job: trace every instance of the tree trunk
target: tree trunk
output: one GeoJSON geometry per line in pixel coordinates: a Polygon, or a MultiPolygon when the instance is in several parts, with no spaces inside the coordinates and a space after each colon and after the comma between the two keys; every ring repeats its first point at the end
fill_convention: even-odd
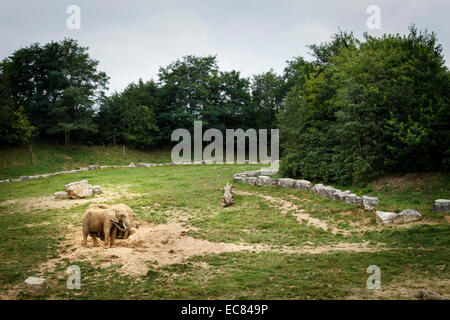
{"type": "Polygon", "coordinates": [[[231,184],[227,183],[227,184],[224,188],[224,196],[222,196],[222,201],[221,205],[225,207],[229,206],[233,204],[234,204],[234,200],[232,190],[233,186],[231,184]]]}

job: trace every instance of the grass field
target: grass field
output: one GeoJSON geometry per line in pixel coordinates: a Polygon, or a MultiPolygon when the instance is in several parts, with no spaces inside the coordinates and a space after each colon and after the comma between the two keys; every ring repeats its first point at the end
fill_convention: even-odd
{"type": "Polygon", "coordinates": [[[36,144],[31,148],[18,148],[14,149],[0,150],[0,179],[15,178],[25,175],[43,174],[65,170],[70,170],[88,166],[92,164],[105,165],[127,165],[131,162],[137,163],[142,162],[153,163],[170,162],[170,150],[153,150],[149,152],[136,150],[125,148],[125,154],[122,146],[79,146],[73,145],[67,146],[40,144],[36,144]]]}
{"type": "MultiPolygon", "coordinates": [[[[354,206],[319,197],[310,192],[235,184],[235,205],[225,208],[220,206],[221,189],[236,173],[260,168],[255,165],[205,165],[167,167],[106,169],[16,183],[0,184],[0,299],[30,299],[19,290],[27,276],[44,276],[50,285],[43,299],[410,299],[422,289],[433,290],[447,297],[450,293],[450,216],[430,211],[433,199],[450,197],[449,176],[435,174],[421,174],[380,179],[363,188],[350,188],[356,192],[378,196],[380,200],[379,210],[397,211],[409,208],[418,210],[424,217],[420,222],[394,227],[378,227],[375,222],[375,214],[354,206]],[[81,247],[81,217],[89,203],[125,203],[131,207],[142,223],[137,233],[130,240],[117,240],[115,248],[93,247],[90,239],[87,248],[81,247]],[[63,189],[65,184],[83,179],[103,187],[104,194],[89,200],[52,200],[52,194],[63,189]],[[78,265],[81,270],[81,290],[69,290],[66,285],[67,277],[66,270],[69,265],[78,265]],[[372,264],[381,268],[381,290],[366,289],[367,269],[372,264]]],[[[51,149],[39,152],[39,164],[36,168],[22,159],[21,165],[3,165],[2,177],[47,172],[94,163],[109,164],[99,156],[90,156],[88,148],[70,153],[71,159],[50,165],[44,164],[60,153],[64,160],[64,153],[51,149]]],[[[113,161],[163,161],[168,154],[135,154],[134,158],[120,159],[120,154],[107,149],[113,161]]],[[[1,162],[11,164],[12,157],[1,162]]]]}

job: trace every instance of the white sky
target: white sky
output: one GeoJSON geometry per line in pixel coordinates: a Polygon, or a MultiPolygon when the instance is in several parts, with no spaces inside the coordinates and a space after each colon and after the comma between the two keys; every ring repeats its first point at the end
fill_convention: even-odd
{"type": "Polygon", "coordinates": [[[19,48],[37,42],[44,43],[69,37],[77,39],[82,46],[88,46],[91,57],[100,61],[99,69],[106,72],[110,78],[110,91],[121,90],[132,81],[155,79],[159,68],[185,55],[217,55],[220,70],[237,70],[247,77],[273,68],[277,72],[282,72],[286,60],[299,55],[309,58],[306,45],[328,41],[337,28],[352,31],[359,37],[365,32],[374,35],[385,33],[407,33],[409,24],[414,23],[420,28],[436,32],[447,60],[450,53],[450,32],[448,26],[448,14],[450,10],[450,1],[440,0],[398,0],[394,1],[358,0],[318,0],[314,1],[286,0],[177,0],[130,0],[126,1],[108,0],[41,0],[37,1],[21,0],[1,0],[0,21],[0,58],[3,59],[19,48]],[[78,5],[81,10],[81,30],[69,30],[66,26],[67,15],[66,10],[69,5],[78,5]],[[381,30],[369,30],[366,24],[369,15],[365,12],[369,5],[378,5],[381,10],[381,30]]]}

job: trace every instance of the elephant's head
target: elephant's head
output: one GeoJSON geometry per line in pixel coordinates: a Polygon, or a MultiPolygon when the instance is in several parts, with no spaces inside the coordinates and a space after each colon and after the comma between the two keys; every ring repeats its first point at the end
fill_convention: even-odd
{"type": "Polygon", "coordinates": [[[123,232],[126,232],[129,228],[130,230],[130,220],[128,214],[125,213],[115,209],[116,217],[115,219],[110,219],[114,226],[118,228],[117,229],[123,232]]]}

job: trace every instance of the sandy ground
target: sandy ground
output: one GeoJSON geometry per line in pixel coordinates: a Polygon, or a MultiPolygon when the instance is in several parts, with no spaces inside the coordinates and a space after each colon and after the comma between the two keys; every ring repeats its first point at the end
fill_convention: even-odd
{"type": "Polygon", "coordinates": [[[125,187],[117,187],[113,188],[103,187],[103,193],[86,199],[55,199],[54,196],[35,197],[7,200],[0,203],[0,206],[7,206],[16,205],[22,210],[30,211],[37,209],[43,210],[48,209],[64,209],[95,202],[98,203],[108,202],[116,199],[125,198],[132,198],[141,195],[128,192],[125,187]]]}

